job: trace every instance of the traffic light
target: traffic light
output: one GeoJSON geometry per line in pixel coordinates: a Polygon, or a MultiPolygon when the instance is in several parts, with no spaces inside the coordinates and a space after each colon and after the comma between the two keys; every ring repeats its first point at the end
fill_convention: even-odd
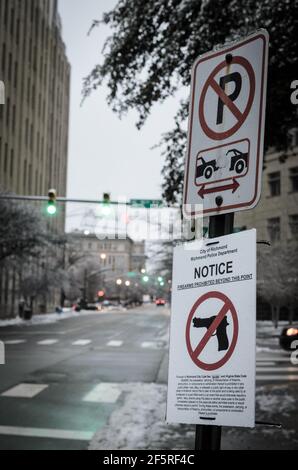
{"type": "Polygon", "coordinates": [[[108,193],[104,193],[103,196],[103,211],[102,209],[103,215],[107,216],[110,215],[111,211],[110,204],[110,194],[108,193]]]}
{"type": "Polygon", "coordinates": [[[56,214],[57,210],[56,201],[57,197],[57,193],[55,189],[50,189],[48,192],[48,198],[47,213],[52,216],[56,214]]]}
{"type": "Polygon", "coordinates": [[[103,200],[105,204],[109,204],[110,202],[110,194],[108,193],[104,193],[103,196],[103,200]]]}
{"type": "Polygon", "coordinates": [[[148,283],[149,281],[149,276],[146,275],[145,277],[144,275],[142,279],[144,283],[148,283]]]}

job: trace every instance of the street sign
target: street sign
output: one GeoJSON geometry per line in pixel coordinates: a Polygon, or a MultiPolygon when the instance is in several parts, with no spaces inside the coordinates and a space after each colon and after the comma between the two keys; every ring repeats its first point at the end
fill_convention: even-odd
{"type": "Polygon", "coordinates": [[[229,213],[255,207],[260,198],[263,155],[268,53],[269,36],[265,30],[261,30],[224,48],[207,53],[197,59],[192,69],[190,112],[184,188],[185,215],[198,215],[203,214],[207,216],[229,213]]]}
{"type": "Polygon", "coordinates": [[[157,200],[151,199],[153,200],[141,199],[133,199],[130,201],[130,205],[135,208],[144,208],[148,209],[153,208],[159,208],[163,206],[164,204],[162,200],[157,200]]]}
{"type": "Polygon", "coordinates": [[[256,324],[256,230],[251,230],[203,241],[197,241],[176,247],[174,253],[170,347],[167,416],[168,422],[223,426],[255,427],[255,348],[256,324]]]}
{"type": "Polygon", "coordinates": [[[189,354],[194,363],[201,369],[208,370],[215,370],[221,368],[230,358],[234,351],[238,337],[238,318],[236,310],[230,299],[221,292],[214,291],[210,291],[199,298],[195,303],[190,312],[187,323],[186,330],[186,343],[189,354]],[[200,360],[201,353],[206,349],[210,351],[209,341],[215,333],[218,337],[218,351],[227,351],[223,357],[212,362],[207,363],[200,360]],[[220,311],[216,314],[207,319],[205,318],[195,318],[199,307],[203,310],[205,305],[207,309],[209,304],[208,300],[213,300],[215,299],[221,300],[220,311]],[[206,328],[206,332],[195,347],[192,346],[191,336],[193,327],[200,328],[206,328]],[[227,322],[227,313],[231,313],[232,323],[232,341],[229,343],[225,328],[229,325],[227,322]]]}

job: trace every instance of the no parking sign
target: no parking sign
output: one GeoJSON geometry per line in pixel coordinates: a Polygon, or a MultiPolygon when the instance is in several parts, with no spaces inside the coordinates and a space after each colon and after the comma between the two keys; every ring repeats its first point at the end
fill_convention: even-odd
{"type": "Polygon", "coordinates": [[[261,182],[263,159],[264,136],[269,38],[266,30],[261,30],[228,46],[204,54],[195,61],[192,72],[188,140],[184,189],[185,214],[190,215],[215,215],[253,208],[258,203],[261,192],[261,182]]]}
{"type": "Polygon", "coordinates": [[[256,316],[256,230],[250,230],[240,233],[179,246],[174,251],[171,329],[167,416],[168,422],[251,427],[255,426],[255,358],[256,316]]]}

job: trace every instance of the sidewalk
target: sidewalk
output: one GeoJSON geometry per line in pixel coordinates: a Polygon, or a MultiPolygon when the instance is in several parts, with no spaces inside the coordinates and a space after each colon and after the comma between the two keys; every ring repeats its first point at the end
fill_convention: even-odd
{"type": "MultiPolygon", "coordinates": [[[[169,425],[165,422],[166,402],[166,386],[154,384],[123,384],[123,390],[125,398],[122,406],[113,413],[107,425],[97,433],[90,444],[90,450],[186,450],[194,449],[195,425],[169,425]]],[[[291,450],[298,449],[298,433],[297,429],[298,415],[298,390],[296,386],[267,386],[257,387],[256,412],[257,419],[261,421],[270,421],[284,424],[284,429],[279,429],[260,426],[252,430],[237,428],[223,428],[222,445],[222,450],[243,450],[258,449],[291,450]]]]}

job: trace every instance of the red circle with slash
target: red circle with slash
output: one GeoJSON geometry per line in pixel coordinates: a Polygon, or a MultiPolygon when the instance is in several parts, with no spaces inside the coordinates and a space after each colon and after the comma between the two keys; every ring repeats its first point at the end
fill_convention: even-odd
{"type": "Polygon", "coordinates": [[[196,302],[192,308],[189,315],[186,327],[186,343],[189,355],[194,363],[201,369],[209,371],[219,369],[229,360],[233,353],[237,342],[239,329],[238,318],[236,310],[231,300],[224,294],[220,292],[215,291],[213,292],[209,292],[201,296],[196,302]],[[200,360],[199,357],[201,353],[225,316],[230,311],[233,321],[233,335],[231,343],[225,355],[217,362],[208,364],[200,360]],[[208,299],[217,299],[223,301],[223,306],[217,314],[215,319],[197,346],[193,349],[190,339],[190,333],[192,326],[192,322],[194,315],[199,307],[208,299]]]}
{"type": "Polygon", "coordinates": [[[249,95],[247,104],[243,113],[241,112],[237,106],[231,101],[229,97],[216,81],[215,76],[223,69],[227,67],[227,62],[225,61],[221,62],[213,71],[208,78],[203,88],[200,99],[199,108],[199,118],[203,130],[208,137],[214,140],[223,140],[233,135],[244,123],[251,109],[255,94],[255,75],[252,67],[248,60],[240,56],[234,56],[232,64],[240,64],[247,72],[249,79],[249,95]],[[236,119],[237,123],[229,129],[223,132],[217,132],[209,127],[206,121],[204,113],[204,105],[207,92],[211,88],[225,104],[236,119]]]}

